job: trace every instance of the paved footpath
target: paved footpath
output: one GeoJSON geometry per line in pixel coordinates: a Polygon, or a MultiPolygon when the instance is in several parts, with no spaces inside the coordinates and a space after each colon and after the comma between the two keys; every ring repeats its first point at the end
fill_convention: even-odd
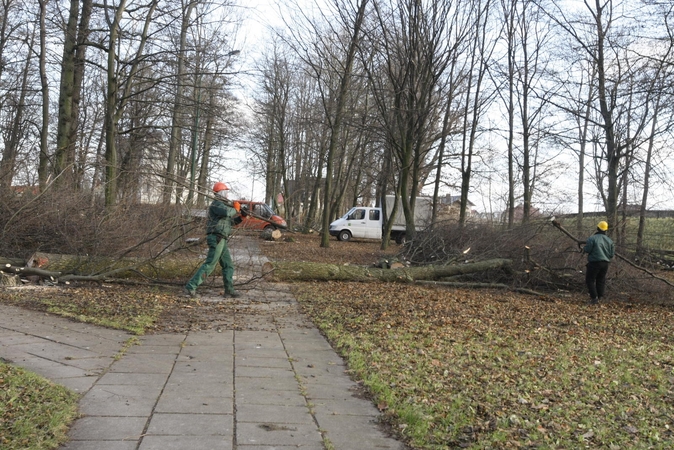
{"type": "MultiPolygon", "coordinates": [[[[80,418],[74,422],[69,434],[70,440],[61,450],[333,450],[406,449],[403,444],[386,435],[378,423],[378,409],[359,395],[360,387],[348,377],[344,363],[314,326],[300,312],[296,302],[285,285],[259,283],[236,300],[223,300],[218,291],[205,289],[201,302],[236,301],[237,323],[247,323],[245,329],[221,326],[212,330],[154,334],[136,337],[124,332],[74,322],[47,314],[0,304],[0,358],[30,370],[80,393],[80,418]],[[138,341],[121,352],[133,340],[138,341]]],[[[260,257],[257,238],[237,237],[231,243],[239,281],[258,271],[265,259],[260,257]]]]}

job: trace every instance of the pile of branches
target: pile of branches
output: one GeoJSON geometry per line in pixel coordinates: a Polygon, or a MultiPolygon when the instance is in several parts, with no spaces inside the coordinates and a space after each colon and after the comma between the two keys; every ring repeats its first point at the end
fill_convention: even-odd
{"type": "Polygon", "coordinates": [[[175,244],[194,225],[192,220],[187,219],[175,205],[154,205],[134,203],[120,204],[112,208],[105,208],[100,199],[91,198],[91,194],[71,191],[63,192],[49,190],[42,194],[31,196],[25,195],[4,197],[0,202],[0,257],[26,257],[36,252],[113,257],[142,256],[150,257],[164,251],[167,247],[175,244]]]}
{"type": "MultiPolygon", "coordinates": [[[[459,283],[503,284],[513,288],[528,289],[543,293],[558,292],[585,292],[584,280],[587,255],[581,252],[579,245],[587,236],[575,237],[562,228],[555,227],[551,220],[537,220],[508,229],[504,226],[472,223],[462,227],[455,223],[443,223],[431,229],[420,232],[402,247],[399,257],[414,265],[444,265],[502,258],[512,260],[512,272],[495,271],[477,272],[453,278],[447,281],[459,283]]],[[[609,272],[609,285],[612,293],[627,298],[651,297],[669,301],[673,298],[674,291],[668,281],[655,274],[657,267],[642,267],[634,254],[618,247],[616,256],[609,272]]],[[[588,230],[589,237],[595,230],[588,230]]]]}

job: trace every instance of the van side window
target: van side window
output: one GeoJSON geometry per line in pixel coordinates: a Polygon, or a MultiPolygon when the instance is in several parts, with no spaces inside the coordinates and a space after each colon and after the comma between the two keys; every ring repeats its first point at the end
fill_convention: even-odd
{"type": "Polygon", "coordinates": [[[365,210],[363,209],[356,209],[351,215],[351,220],[363,220],[365,217],[365,210]]]}
{"type": "Polygon", "coordinates": [[[369,220],[374,221],[379,221],[380,215],[380,211],[375,209],[371,209],[370,211],[369,209],[369,220]]]}

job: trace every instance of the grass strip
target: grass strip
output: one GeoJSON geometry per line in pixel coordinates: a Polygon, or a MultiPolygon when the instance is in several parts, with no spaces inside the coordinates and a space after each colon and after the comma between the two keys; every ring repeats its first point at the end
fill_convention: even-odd
{"type": "Polygon", "coordinates": [[[64,387],[55,384],[37,375],[11,365],[0,362],[0,447],[4,450],[39,450],[54,449],[66,441],[68,426],[77,417],[77,395],[64,387]]]}

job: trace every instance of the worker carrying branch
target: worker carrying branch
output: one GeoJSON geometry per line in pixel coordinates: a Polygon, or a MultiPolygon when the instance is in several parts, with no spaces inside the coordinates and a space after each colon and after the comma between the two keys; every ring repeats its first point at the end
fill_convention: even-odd
{"type": "Polygon", "coordinates": [[[613,241],[606,234],[609,227],[607,221],[600,221],[597,225],[597,231],[585,241],[584,247],[580,241],[578,246],[582,248],[583,252],[588,254],[588,262],[586,268],[586,283],[591,298],[590,304],[598,304],[605,293],[606,277],[610,262],[613,258],[615,253],[615,246],[613,241]]]}
{"type": "Polygon", "coordinates": [[[215,197],[208,209],[206,231],[206,240],[209,248],[206,260],[185,286],[186,296],[194,298],[198,297],[196,290],[213,271],[217,263],[221,265],[225,296],[239,297],[240,293],[234,289],[233,281],[234,265],[227,244],[227,240],[231,234],[233,226],[238,224],[247,213],[241,210],[239,201],[229,202],[228,197],[229,188],[223,182],[216,182],[213,187],[215,197]]]}

